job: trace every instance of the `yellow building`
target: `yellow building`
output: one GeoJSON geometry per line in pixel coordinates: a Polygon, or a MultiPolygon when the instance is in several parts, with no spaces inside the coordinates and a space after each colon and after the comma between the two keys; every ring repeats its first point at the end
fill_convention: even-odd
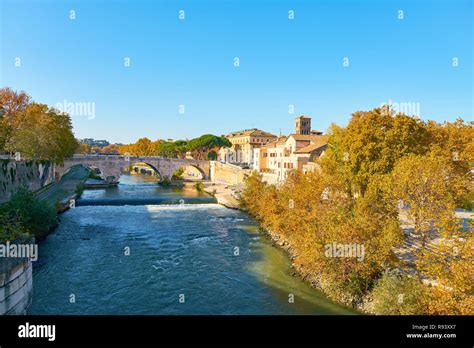
{"type": "Polygon", "coordinates": [[[275,140],[277,137],[270,133],[255,128],[232,133],[226,136],[233,145],[229,148],[222,148],[219,152],[219,161],[229,163],[252,166],[254,159],[254,150],[275,140]]]}

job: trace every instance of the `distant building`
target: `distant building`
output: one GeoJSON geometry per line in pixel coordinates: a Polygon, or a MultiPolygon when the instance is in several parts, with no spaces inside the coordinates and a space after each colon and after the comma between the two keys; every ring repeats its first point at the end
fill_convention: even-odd
{"type": "Polygon", "coordinates": [[[291,134],[286,137],[281,137],[259,148],[254,149],[253,162],[253,168],[264,174],[264,178],[271,183],[279,183],[285,180],[289,171],[296,169],[306,172],[317,168],[316,160],[321,156],[327,147],[327,136],[322,135],[322,132],[311,130],[311,118],[306,116],[298,116],[295,121],[295,134],[291,134]]]}
{"type": "Polygon", "coordinates": [[[79,139],[79,142],[85,144],[89,145],[91,147],[98,147],[102,148],[107,146],[111,144],[108,141],[104,140],[96,140],[92,138],[86,138],[84,139],[79,139]]]}
{"type": "Polygon", "coordinates": [[[220,148],[218,155],[218,161],[229,163],[245,166],[252,166],[254,159],[254,150],[273,141],[278,138],[275,135],[255,128],[236,132],[227,135],[226,137],[233,145],[229,148],[220,148]]]}

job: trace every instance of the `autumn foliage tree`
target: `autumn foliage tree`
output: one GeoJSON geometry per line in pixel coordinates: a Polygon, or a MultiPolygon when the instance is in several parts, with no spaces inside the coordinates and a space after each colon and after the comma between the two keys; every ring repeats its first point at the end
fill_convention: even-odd
{"type": "Polygon", "coordinates": [[[472,153],[472,125],[459,120],[453,123],[438,124],[402,114],[395,114],[387,107],[365,112],[355,112],[346,128],[332,125],[329,131],[329,147],[319,160],[320,170],[304,174],[299,171],[290,172],[286,181],[278,186],[266,184],[257,172],[247,178],[242,197],[243,205],[272,235],[290,250],[294,265],[302,275],[334,299],[352,306],[363,306],[380,314],[474,314],[472,279],[472,231],[463,231],[453,211],[472,189],[470,166],[473,162],[472,153]],[[425,242],[415,256],[415,270],[397,258],[394,249],[401,246],[406,238],[399,223],[406,218],[425,242]],[[352,257],[327,257],[325,246],[333,244],[364,246],[365,254],[362,260],[352,257]],[[373,298],[371,307],[362,303],[373,298]],[[441,236],[434,247],[433,236],[441,236]],[[407,294],[403,301],[398,300],[400,294],[407,294]],[[393,270],[401,270],[402,274],[396,275],[393,270]]]}
{"type": "Polygon", "coordinates": [[[20,153],[22,158],[34,160],[49,160],[61,162],[67,157],[73,154],[77,148],[78,144],[73,135],[71,120],[69,115],[60,112],[43,104],[31,102],[30,97],[23,92],[15,92],[8,88],[2,88],[0,91],[0,107],[4,110],[0,120],[0,145],[4,151],[11,153],[20,153]]]}

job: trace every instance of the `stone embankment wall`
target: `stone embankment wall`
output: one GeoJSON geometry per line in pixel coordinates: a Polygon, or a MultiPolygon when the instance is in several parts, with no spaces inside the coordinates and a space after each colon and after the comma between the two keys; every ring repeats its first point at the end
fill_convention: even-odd
{"type": "Polygon", "coordinates": [[[31,191],[36,191],[54,181],[54,166],[52,162],[38,161],[16,161],[13,159],[0,159],[0,203],[8,201],[13,193],[20,188],[25,188],[31,191]]]}
{"type": "MultiPolygon", "coordinates": [[[[0,260],[0,315],[23,315],[27,313],[27,309],[31,305],[33,292],[33,281],[32,270],[33,268],[31,259],[25,258],[2,257],[0,260]]],[[[33,241],[29,243],[35,243],[33,241]]]]}
{"type": "Polygon", "coordinates": [[[246,175],[250,174],[250,170],[245,170],[237,166],[231,164],[218,162],[213,160],[211,163],[210,174],[212,182],[219,183],[231,185],[238,185],[243,183],[246,175]]]}

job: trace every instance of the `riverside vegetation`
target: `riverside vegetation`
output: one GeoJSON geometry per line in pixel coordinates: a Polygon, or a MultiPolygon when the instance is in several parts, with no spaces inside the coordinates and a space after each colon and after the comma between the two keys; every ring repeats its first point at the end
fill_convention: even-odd
{"type": "MultiPolygon", "coordinates": [[[[30,96],[24,92],[16,92],[9,88],[0,88],[0,153],[20,153],[21,159],[32,161],[53,161],[60,163],[67,157],[72,155],[78,144],[74,137],[70,116],[44,104],[33,102],[30,96]]],[[[55,207],[46,201],[40,200],[35,194],[30,192],[25,188],[14,193],[10,201],[0,205],[0,241],[23,239],[33,236],[39,239],[44,238],[57,223],[57,215],[55,207]]]]}
{"type": "Polygon", "coordinates": [[[320,169],[306,174],[296,171],[291,172],[286,181],[280,186],[266,184],[256,171],[248,177],[242,196],[242,204],[281,245],[285,245],[291,254],[294,266],[302,276],[334,300],[370,313],[385,314],[474,314],[473,259],[474,241],[470,219],[464,228],[454,213],[456,207],[472,209],[473,190],[471,168],[474,158],[474,132],[472,123],[461,121],[441,124],[391,112],[387,106],[367,112],[354,112],[347,127],[331,126],[329,132],[329,148],[319,161],[320,169]],[[414,262],[403,261],[394,255],[394,249],[403,245],[409,234],[404,232],[401,226],[402,211],[411,228],[411,232],[421,240],[421,247],[414,251],[414,262]],[[326,257],[325,246],[333,243],[365,246],[365,256],[362,260],[352,257],[326,257]],[[435,248],[431,240],[433,233],[441,237],[435,248]]]}
{"type": "Polygon", "coordinates": [[[55,208],[50,205],[45,201],[39,200],[33,193],[29,192],[25,189],[20,189],[14,194],[9,202],[0,205],[0,241],[3,242],[9,240],[26,240],[33,236],[39,239],[44,238],[57,224],[57,214],[55,208]]]}

